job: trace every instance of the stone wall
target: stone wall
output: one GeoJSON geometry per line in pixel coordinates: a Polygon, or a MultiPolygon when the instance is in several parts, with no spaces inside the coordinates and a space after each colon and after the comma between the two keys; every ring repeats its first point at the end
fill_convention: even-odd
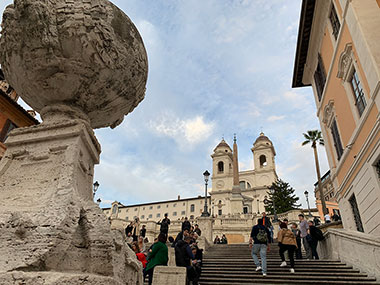
{"type": "Polygon", "coordinates": [[[325,235],[325,240],[319,243],[318,252],[321,259],[338,259],[377,278],[380,279],[380,238],[360,232],[340,229],[329,228],[325,235]]]}

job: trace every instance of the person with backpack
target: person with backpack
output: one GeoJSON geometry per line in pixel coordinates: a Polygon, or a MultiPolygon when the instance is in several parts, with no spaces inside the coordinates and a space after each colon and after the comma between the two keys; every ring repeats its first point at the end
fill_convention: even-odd
{"type": "Polygon", "coordinates": [[[315,258],[317,261],[319,258],[317,251],[318,241],[322,241],[324,238],[323,234],[321,230],[315,226],[313,221],[309,221],[308,224],[309,226],[307,240],[308,238],[308,242],[311,248],[312,254],[312,258],[315,258]]]}
{"type": "Polygon", "coordinates": [[[282,262],[280,266],[280,267],[284,267],[288,265],[287,264],[285,260],[284,252],[287,250],[290,261],[291,267],[290,269],[290,273],[295,273],[294,266],[294,253],[297,247],[297,244],[296,237],[291,230],[287,228],[287,224],[283,221],[280,225],[281,230],[278,233],[278,238],[277,236],[279,246],[280,248],[279,252],[282,262]]]}
{"type": "Polygon", "coordinates": [[[270,250],[270,246],[269,246],[271,239],[270,233],[267,227],[263,225],[263,219],[258,219],[257,225],[253,226],[252,229],[250,238],[249,242],[249,246],[252,251],[252,257],[255,263],[256,267],[256,271],[262,270],[263,277],[267,275],[267,267],[266,256],[268,251],[270,250]],[[261,260],[261,265],[257,255],[260,254],[261,260]]]}

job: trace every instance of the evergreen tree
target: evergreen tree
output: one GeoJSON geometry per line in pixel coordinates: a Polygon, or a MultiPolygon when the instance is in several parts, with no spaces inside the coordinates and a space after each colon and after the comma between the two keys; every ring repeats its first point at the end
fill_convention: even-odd
{"type": "Polygon", "coordinates": [[[294,193],[296,191],[286,182],[280,179],[279,178],[276,182],[272,183],[271,189],[275,189],[267,192],[268,195],[267,204],[265,207],[266,211],[271,214],[274,214],[273,205],[273,201],[274,199],[277,215],[291,210],[297,209],[302,205],[297,203],[299,199],[294,193]]]}

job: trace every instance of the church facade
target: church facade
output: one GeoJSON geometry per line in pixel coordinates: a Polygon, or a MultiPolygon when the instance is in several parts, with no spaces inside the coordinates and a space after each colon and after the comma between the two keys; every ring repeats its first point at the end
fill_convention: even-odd
{"type": "MultiPolygon", "coordinates": [[[[224,139],[216,146],[211,156],[213,162],[212,177],[212,188],[210,195],[207,199],[209,213],[214,217],[241,215],[246,215],[251,216],[265,210],[264,205],[264,201],[268,188],[277,178],[275,167],[275,152],[272,141],[262,133],[261,133],[254,143],[252,149],[254,164],[254,170],[238,171],[238,158],[236,138],[234,140],[234,152],[224,139]]],[[[154,221],[159,221],[166,213],[171,220],[181,220],[187,217],[191,220],[198,218],[203,213],[205,197],[200,196],[192,198],[181,199],[179,195],[177,200],[172,200],[125,206],[116,201],[108,208],[103,209],[104,213],[112,220],[117,220],[121,221],[125,224],[138,218],[141,222],[154,221]]]]}

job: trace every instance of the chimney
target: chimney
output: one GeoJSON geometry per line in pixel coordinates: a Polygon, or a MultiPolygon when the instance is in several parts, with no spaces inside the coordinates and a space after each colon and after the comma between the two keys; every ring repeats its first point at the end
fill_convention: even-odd
{"type": "Polygon", "coordinates": [[[178,200],[180,200],[180,195],[178,195],[178,200]]]}

